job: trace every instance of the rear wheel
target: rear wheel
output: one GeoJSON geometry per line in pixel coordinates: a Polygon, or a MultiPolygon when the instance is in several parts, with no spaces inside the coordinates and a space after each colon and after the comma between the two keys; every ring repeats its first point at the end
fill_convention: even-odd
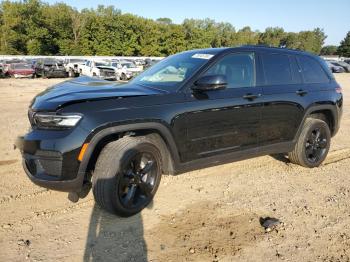
{"type": "Polygon", "coordinates": [[[103,208],[112,213],[126,217],[131,216],[139,212],[151,202],[158,188],[161,177],[161,157],[160,150],[147,137],[125,137],[121,139],[107,144],[101,153],[97,161],[95,170],[92,181],[93,188],[93,192],[96,202],[103,208]]]}
{"type": "Polygon", "coordinates": [[[303,125],[303,129],[300,135],[293,151],[288,154],[289,160],[293,163],[312,168],[320,165],[325,159],[328,153],[330,147],[331,135],[329,127],[324,121],[318,119],[308,118],[303,125]]]}

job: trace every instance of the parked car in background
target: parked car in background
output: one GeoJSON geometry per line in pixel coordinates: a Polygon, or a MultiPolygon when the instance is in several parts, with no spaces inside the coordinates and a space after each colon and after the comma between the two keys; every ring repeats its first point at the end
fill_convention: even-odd
{"type": "Polygon", "coordinates": [[[328,61],[326,61],[326,63],[329,68],[332,72],[333,73],[341,73],[345,72],[345,69],[343,67],[335,65],[332,63],[328,61]]]}
{"type": "Polygon", "coordinates": [[[143,59],[135,59],[134,61],[137,66],[144,66],[145,64],[145,60],[143,59]]]}
{"type": "Polygon", "coordinates": [[[68,75],[62,61],[61,61],[54,59],[45,59],[37,61],[34,67],[35,71],[35,76],[37,77],[50,78],[67,77],[68,75]]]}
{"type": "Polygon", "coordinates": [[[350,59],[345,59],[344,62],[347,62],[345,63],[350,64],[350,59]]]}
{"type": "Polygon", "coordinates": [[[9,65],[7,72],[8,75],[15,78],[33,78],[34,76],[35,71],[32,67],[31,64],[25,63],[13,63],[9,65]]]}
{"type": "Polygon", "coordinates": [[[119,61],[115,62],[112,61],[108,63],[109,66],[115,70],[116,78],[116,80],[121,80],[125,81],[129,80],[135,76],[136,74],[130,70],[126,67],[123,67],[121,63],[119,61]]]}
{"type": "Polygon", "coordinates": [[[160,61],[158,60],[156,60],[148,58],[148,59],[145,60],[144,70],[145,69],[147,69],[152,66],[158,62],[160,61]]]}
{"type": "Polygon", "coordinates": [[[79,66],[79,71],[80,75],[83,75],[97,78],[107,80],[117,80],[117,75],[116,77],[115,69],[109,65],[109,63],[105,61],[99,61],[89,60],[84,64],[79,66]]]}
{"type": "Polygon", "coordinates": [[[0,61],[0,78],[6,77],[5,76],[3,68],[4,70],[3,65],[0,61]]]}
{"type": "Polygon", "coordinates": [[[122,73],[121,78],[121,80],[127,80],[131,79],[131,78],[136,76],[142,72],[143,70],[142,68],[137,66],[134,62],[128,61],[122,61],[120,62],[121,68],[125,70],[125,72],[128,72],[129,74],[122,73]]]}
{"type": "Polygon", "coordinates": [[[83,59],[75,59],[77,58],[71,59],[69,58],[65,60],[64,64],[66,71],[67,72],[69,77],[74,77],[79,76],[79,65],[84,65],[86,61],[83,59]]]}
{"type": "Polygon", "coordinates": [[[347,63],[342,61],[328,61],[331,63],[336,66],[339,66],[344,68],[345,72],[350,72],[350,64],[347,63]]]}
{"type": "Polygon", "coordinates": [[[3,66],[3,72],[5,76],[9,76],[8,71],[9,68],[12,63],[23,63],[23,61],[18,59],[9,59],[7,60],[2,60],[1,63],[3,66]]]}

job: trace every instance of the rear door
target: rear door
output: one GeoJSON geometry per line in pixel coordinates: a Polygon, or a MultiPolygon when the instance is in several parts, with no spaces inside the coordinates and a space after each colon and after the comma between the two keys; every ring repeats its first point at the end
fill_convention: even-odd
{"type": "Polygon", "coordinates": [[[291,54],[282,52],[260,52],[260,56],[264,73],[263,98],[262,118],[260,128],[259,145],[264,146],[286,142],[293,140],[303,116],[304,107],[306,103],[307,95],[307,90],[305,90],[295,56],[291,54]]]}

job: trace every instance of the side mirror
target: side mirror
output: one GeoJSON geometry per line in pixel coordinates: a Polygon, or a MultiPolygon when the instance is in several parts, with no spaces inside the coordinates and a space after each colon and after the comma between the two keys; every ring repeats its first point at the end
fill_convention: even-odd
{"type": "Polygon", "coordinates": [[[221,90],[226,88],[227,84],[227,79],[225,75],[207,75],[209,76],[204,76],[200,78],[195,82],[193,88],[192,86],[192,90],[196,91],[200,91],[205,92],[203,91],[221,90]]]}

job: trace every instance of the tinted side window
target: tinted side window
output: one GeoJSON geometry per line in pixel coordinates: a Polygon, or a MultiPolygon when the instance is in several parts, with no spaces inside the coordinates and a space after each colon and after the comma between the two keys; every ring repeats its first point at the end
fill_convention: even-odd
{"type": "Polygon", "coordinates": [[[305,84],[306,83],[320,83],[329,82],[329,79],[327,75],[320,65],[316,60],[306,56],[298,56],[297,59],[302,71],[303,76],[305,84]]]}
{"type": "Polygon", "coordinates": [[[294,83],[290,64],[290,60],[288,55],[280,54],[262,54],[262,59],[263,63],[266,82],[266,84],[271,85],[286,84],[290,84],[294,83]]]}
{"type": "Polygon", "coordinates": [[[225,75],[227,79],[228,83],[227,88],[251,87],[255,85],[255,62],[254,53],[239,53],[233,54],[228,55],[223,58],[208,70],[204,75],[225,75]]]}

